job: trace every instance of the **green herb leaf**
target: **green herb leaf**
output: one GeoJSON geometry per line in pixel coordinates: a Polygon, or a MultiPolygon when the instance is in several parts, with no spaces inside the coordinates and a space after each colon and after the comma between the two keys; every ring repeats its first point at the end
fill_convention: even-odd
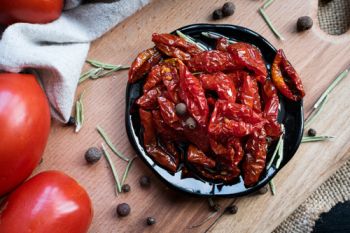
{"type": "Polygon", "coordinates": [[[273,180],[270,180],[269,185],[271,192],[272,195],[274,196],[276,193],[276,188],[274,183],[273,180]]]}
{"type": "Polygon", "coordinates": [[[285,39],[283,37],[273,25],[271,21],[265,12],[263,8],[263,7],[259,9],[259,11],[261,15],[271,30],[275,35],[278,39],[283,40],[285,39]]]}
{"type": "Polygon", "coordinates": [[[116,194],[118,197],[118,192],[119,192],[123,191],[121,190],[121,186],[117,172],[115,167],[108,152],[107,151],[103,143],[101,144],[102,146],[102,150],[109,165],[112,171],[113,176],[115,181],[116,187],[116,194]]]}
{"type": "Polygon", "coordinates": [[[134,161],[137,157],[136,156],[134,157],[130,160],[129,161],[126,168],[122,178],[121,186],[122,185],[124,184],[130,169],[132,164],[133,164],[134,161]]]}
{"type": "Polygon", "coordinates": [[[84,121],[84,113],[83,96],[85,91],[83,91],[79,98],[76,102],[76,125],[75,132],[78,133],[81,129],[83,125],[84,121]]]}
{"type": "Polygon", "coordinates": [[[330,136],[304,136],[302,139],[301,143],[314,142],[321,141],[325,141],[336,137],[330,136]]]}
{"type": "Polygon", "coordinates": [[[320,114],[324,107],[328,99],[328,94],[323,100],[318,107],[319,108],[313,109],[313,110],[309,116],[306,120],[305,123],[305,127],[303,128],[308,128],[311,124],[317,117],[320,114]]]}
{"type": "Polygon", "coordinates": [[[117,156],[123,160],[127,162],[129,162],[129,159],[127,158],[121,153],[117,150],[111,141],[108,136],[103,129],[99,126],[96,127],[98,128],[96,128],[98,132],[102,137],[106,143],[117,156]]]}
{"type": "Polygon", "coordinates": [[[267,9],[273,2],[275,0],[266,0],[263,6],[262,7],[263,9],[267,9]]]}
{"type": "Polygon", "coordinates": [[[176,33],[178,36],[186,40],[186,41],[195,45],[201,50],[204,51],[208,50],[205,46],[199,43],[198,43],[191,37],[182,33],[181,31],[177,30],[176,33]]]}
{"type": "Polygon", "coordinates": [[[201,34],[206,37],[212,39],[216,39],[223,38],[227,39],[228,43],[232,44],[237,42],[233,40],[232,40],[225,36],[215,32],[210,32],[210,31],[208,32],[202,32],[201,34]]]}
{"type": "Polygon", "coordinates": [[[327,97],[332,90],[348,75],[350,71],[350,67],[349,67],[340,74],[337,77],[330,85],[320,97],[314,105],[314,109],[317,109],[327,97]]]}
{"type": "MultiPolygon", "coordinates": [[[[278,142],[274,151],[269,162],[266,167],[266,170],[268,170],[271,166],[277,155],[282,159],[283,157],[283,148],[281,150],[281,146],[282,148],[284,143],[284,139],[285,129],[283,124],[281,124],[281,127],[282,133],[279,138],[278,142]]],[[[278,168],[277,165],[276,168],[278,168]]]]}

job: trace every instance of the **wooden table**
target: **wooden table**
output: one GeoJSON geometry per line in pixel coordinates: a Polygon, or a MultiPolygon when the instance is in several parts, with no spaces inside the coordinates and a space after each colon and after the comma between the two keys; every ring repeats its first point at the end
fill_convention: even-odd
{"type": "MultiPolygon", "coordinates": [[[[74,177],[86,188],[92,199],[95,211],[94,217],[90,232],[102,233],[111,232],[270,232],[342,164],[350,157],[350,129],[348,121],[350,117],[350,76],[346,79],[334,90],[323,112],[313,126],[321,134],[337,136],[334,141],[309,144],[302,144],[295,156],[274,179],[277,191],[276,195],[254,195],[237,199],[217,199],[223,208],[233,201],[238,207],[238,213],[234,215],[222,214],[222,210],[204,224],[196,228],[189,227],[201,222],[211,214],[208,210],[207,200],[184,196],[167,189],[140,160],[136,161],[127,180],[131,187],[132,192],[115,196],[111,173],[104,159],[95,165],[87,166],[83,154],[90,146],[100,146],[102,140],[95,129],[98,124],[104,128],[118,149],[130,157],[136,155],[127,139],[124,123],[125,88],[127,81],[127,72],[123,71],[115,74],[111,77],[95,81],[87,81],[78,87],[78,94],[85,90],[84,102],[86,110],[86,122],[81,132],[75,134],[72,128],[64,127],[61,123],[54,122],[43,162],[35,172],[52,169],[62,170],[74,177]],[[123,202],[129,203],[132,209],[131,215],[123,219],[117,218],[115,214],[116,205],[123,202]],[[145,174],[152,177],[152,186],[146,190],[139,187],[138,178],[145,174]],[[157,219],[157,224],[151,227],[145,226],[145,218],[151,215],[157,219]]],[[[226,1],[221,0],[211,1],[192,0],[184,1],[177,0],[167,1],[156,0],[93,43],[88,57],[109,63],[129,65],[139,51],[151,46],[151,32],[168,32],[185,25],[195,23],[226,23],[239,25],[251,28],[264,36],[276,47],[284,49],[288,57],[300,74],[306,88],[305,109],[307,114],[315,101],[340,71],[344,70],[350,63],[350,33],[339,37],[328,36],[320,30],[317,24],[317,1],[292,0],[276,1],[267,9],[267,13],[286,40],[282,42],[276,39],[257,11],[263,1],[251,0],[236,0],[236,11],[234,16],[214,22],[210,19],[211,12],[226,1]],[[295,27],[297,17],[310,14],[315,20],[315,26],[309,32],[297,33],[295,27]]],[[[125,168],[126,163],[114,156],[112,157],[120,177],[125,168]]]]}

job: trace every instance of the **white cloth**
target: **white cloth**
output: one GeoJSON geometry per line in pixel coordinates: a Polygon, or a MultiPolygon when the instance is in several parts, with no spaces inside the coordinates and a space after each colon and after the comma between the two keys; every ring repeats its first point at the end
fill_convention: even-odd
{"type": "Polygon", "coordinates": [[[49,24],[37,24],[17,23],[6,28],[2,35],[0,42],[0,70],[4,70],[10,72],[19,72],[26,68],[33,68],[38,72],[49,100],[51,107],[51,112],[53,117],[63,122],[68,121],[73,104],[74,96],[80,74],[90,46],[90,42],[99,37],[124,19],[129,16],[148,3],[150,0],[125,0],[113,1],[109,0],[91,1],[87,4],[79,5],[82,0],[66,0],[65,10],[59,19],[49,24]]]}

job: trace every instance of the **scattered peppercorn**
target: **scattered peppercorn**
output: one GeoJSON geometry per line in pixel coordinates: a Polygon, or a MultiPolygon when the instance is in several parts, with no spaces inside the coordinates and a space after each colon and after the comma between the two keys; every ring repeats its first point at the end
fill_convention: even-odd
{"type": "Polygon", "coordinates": [[[302,31],[309,30],[313,25],[313,21],[311,17],[307,16],[303,16],[303,17],[298,18],[297,23],[297,29],[298,31],[302,31]]]}
{"type": "Polygon", "coordinates": [[[212,17],[215,21],[216,20],[223,18],[223,13],[221,9],[217,9],[213,12],[212,17]]]}
{"type": "Polygon", "coordinates": [[[150,225],[148,226],[153,225],[157,222],[156,221],[155,218],[151,217],[148,217],[146,221],[147,225],[150,225]]]}
{"type": "Polygon", "coordinates": [[[236,214],[238,211],[238,207],[235,205],[230,205],[232,206],[228,206],[226,209],[226,213],[227,212],[230,214],[236,214]]]}
{"type": "Polygon", "coordinates": [[[130,192],[130,188],[131,189],[129,184],[123,184],[122,189],[123,192],[125,193],[130,192]]]}
{"type": "Polygon", "coordinates": [[[142,187],[146,188],[150,186],[151,185],[151,181],[149,177],[147,176],[141,176],[139,180],[139,182],[141,186],[142,187]]]}
{"type": "Polygon", "coordinates": [[[129,205],[126,203],[120,203],[122,204],[118,204],[117,209],[116,211],[118,216],[120,217],[124,217],[128,215],[129,215],[131,210],[129,205]]]}
{"type": "Polygon", "coordinates": [[[235,11],[235,4],[232,2],[227,2],[223,5],[222,10],[223,16],[225,17],[233,15],[235,11]]]}
{"type": "Polygon", "coordinates": [[[181,116],[185,115],[187,111],[187,107],[186,104],[182,103],[178,103],[177,105],[176,103],[175,110],[176,114],[180,116],[181,116]]]}
{"type": "Polygon", "coordinates": [[[263,187],[257,191],[257,193],[262,195],[267,193],[268,191],[268,190],[267,186],[265,186],[263,187]]]}
{"type": "Polygon", "coordinates": [[[190,129],[195,129],[196,127],[196,121],[191,117],[190,117],[185,121],[185,125],[190,129]]]}
{"type": "Polygon", "coordinates": [[[99,149],[95,147],[92,147],[88,149],[85,154],[85,159],[87,162],[87,163],[91,164],[95,163],[100,160],[100,159],[102,156],[102,151],[99,149]]]}
{"type": "Polygon", "coordinates": [[[315,129],[311,128],[308,130],[308,136],[314,137],[314,135],[315,137],[317,133],[315,129]]]}
{"type": "Polygon", "coordinates": [[[67,123],[65,124],[68,126],[75,126],[76,122],[75,118],[72,116],[71,115],[67,123]]]}

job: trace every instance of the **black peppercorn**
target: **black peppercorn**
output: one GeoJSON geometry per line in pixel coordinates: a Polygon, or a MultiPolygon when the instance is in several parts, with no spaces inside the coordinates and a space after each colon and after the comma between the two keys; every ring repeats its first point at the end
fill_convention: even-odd
{"type": "Polygon", "coordinates": [[[185,125],[190,129],[195,129],[196,127],[196,121],[191,117],[190,117],[185,121],[185,125]]]}
{"type": "Polygon", "coordinates": [[[129,184],[123,184],[122,189],[123,192],[125,193],[130,192],[130,188],[131,189],[129,184]]]}
{"type": "Polygon", "coordinates": [[[120,203],[122,204],[118,204],[117,209],[116,211],[118,216],[120,217],[124,217],[128,215],[129,215],[131,210],[129,205],[126,203],[120,203]]]}
{"type": "Polygon", "coordinates": [[[238,210],[238,207],[235,205],[230,205],[232,206],[228,206],[226,209],[226,212],[230,214],[236,214],[238,210]]]}
{"type": "Polygon", "coordinates": [[[102,151],[99,149],[95,147],[92,147],[88,149],[85,154],[85,159],[87,162],[87,163],[91,164],[95,163],[100,160],[100,159],[102,155],[102,151]]]}
{"type": "Polygon", "coordinates": [[[139,180],[139,182],[141,186],[142,187],[146,188],[150,186],[151,185],[151,181],[149,177],[147,176],[141,176],[139,180]]]}
{"type": "Polygon", "coordinates": [[[234,14],[235,10],[235,6],[233,2],[227,2],[223,5],[222,9],[222,13],[224,17],[230,16],[234,14]]]}
{"type": "Polygon", "coordinates": [[[153,225],[157,222],[156,221],[155,218],[151,217],[148,217],[146,220],[147,225],[150,225],[148,226],[153,225]]]}
{"type": "Polygon", "coordinates": [[[265,186],[263,187],[257,191],[257,193],[262,195],[267,193],[268,191],[268,190],[267,186],[265,186]]]}
{"type": "Polygon", "coordinates": [[[67,123],[65,124],[68,126],[75,126],[76,122],[75,118],[72,116],[71,115],[67,123]]]}
{"type": "Polygon", "coordinates": [[[311,128],[308,130],[308,136],[314,137],[314,135],[315,137],[317,133],[315,129],[311,128]]]}
{"type": "Polygon", "coordinates": [[[187,106],[183,103],[178,103],[177,105],[176,103],[175,110],[176,114],[180,116],[182,116],[186,114],[187,110],[187,106]]]}
{"type": "Polygon", "coordinates": [[[309,30],[311,27],[312,29],[313,24],[313,20],[308,16],[305,16],[298,18],[297,23],[297,29],[298,31],[302,31],[309,30]]]}
{"type": "Polygon", "coordinates": [[[216,20],[223,18],[223,13],[221,9],[218,9],[214,11],[212,15],[212,17],[215,21],[216,20]]]}

